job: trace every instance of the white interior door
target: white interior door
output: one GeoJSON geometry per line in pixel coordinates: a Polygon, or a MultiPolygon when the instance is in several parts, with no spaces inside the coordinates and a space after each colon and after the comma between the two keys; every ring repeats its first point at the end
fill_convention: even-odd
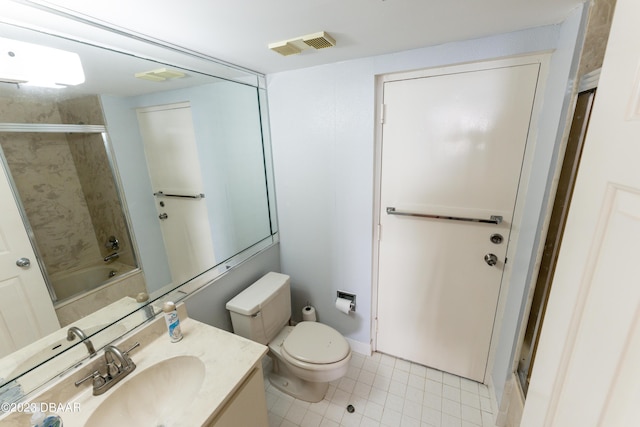
{"type": "Polygon", "coordinates": [[[640,425],[640,172],[638,168],[640,153],[640,29],[638,22],[640,3],[636,0],[618,0],[600,79],[556,269],[521,425],[527,427],[541,426],[626,427],[640,425]]]}
{"type": "MultiPolygon", "coordinates": [[[[56,330],[60,327],[53,305],[19,212],[16,203],[3,203],[0,216],[0,358],[56,330]],[[30,264],[22,267],[17,265],[17,259],[28,259],[30,264]]],[[[14,201],[13,195],[3,169],[0,167],[0,200],[14,201]]]]}
{"type": "Polygon", "coordinates": [[[397,79],[383,83],[384,117],[382,147],[377,327],[377,350],[478,381],[484,379],[514,206],[529,127],[540,64],[533,64],[486,69],[419,78],[397,79]]]}
{"type": "Polygon", "coordinates": [[[138,109],[138,121],[144,145],[146,159],[153,190],[155,194],[164,193],[155,197],[157,211],[173,282],[175,284],[183,283],[216,264],[207,208],[204,200],[200,195],[204,194],[201,174],[190,106],[186,103],[182,103],[138,109]]]}

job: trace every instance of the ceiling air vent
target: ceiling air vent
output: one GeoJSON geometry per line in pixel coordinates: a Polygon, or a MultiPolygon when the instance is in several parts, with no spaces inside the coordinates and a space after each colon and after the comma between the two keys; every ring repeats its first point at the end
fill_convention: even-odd
{"type": "Polygon", "coordinates": [[[328,48],[336,45],[336,41],[329,35],[325,32],[317,32],[319,33],[310,34],[302,37],[302,41],[309,46],[318,49],[328,48]]]}
{"type": "Polygon", "coordinates": [[[323,31],[291,39],[269,44],[268,47],[272,50],[279,53],[284,56],[292,55],[301,53],[304,50],[312,48],[317,49],[323,49],[335,46],[336,42],[328,33],[323,31]]]}
{"type": "Polygon", "coordinates": [[[283,41],[285,42],[280,42],[269,44],[269,49],[273,50],[281,55],[286,56],[296,54],[298,54],[303,50],[292,43],[288,41],[283,41]]]}
{"type": "Polygon", "coordinates": [[[166,68],[163,68],[144,72],[136,73],[134,77],[141,79],[158,82],[164,81],[170,79],[182,78],[185,77],[185,73],[170,69],[166,68]]]}

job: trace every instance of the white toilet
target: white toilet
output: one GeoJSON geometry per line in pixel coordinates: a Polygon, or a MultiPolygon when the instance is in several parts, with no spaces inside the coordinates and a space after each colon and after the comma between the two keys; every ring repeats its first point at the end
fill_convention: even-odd
{"type": "Polygon", "coordinates": [[[273,369],[269,376],[270,382],[278,389],[296,398],[310,402],[319,402],[324,398],[330,382],[340,378],[346,374],[351,356],[351,349],[345,338],[334,329],[321,323],[304,321],[294,326],[288,326],[291,315],[290,277],[281,273],[270,272],[254,283],[227,303],[226,307],[230,312],[234,333],[265,345],[269,347],[269,355],[273,362],[273,369]]]}

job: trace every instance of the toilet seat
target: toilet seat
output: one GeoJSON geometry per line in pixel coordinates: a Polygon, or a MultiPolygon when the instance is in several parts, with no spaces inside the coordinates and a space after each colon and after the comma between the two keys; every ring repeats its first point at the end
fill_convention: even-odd
{"type": "Polygon", "coordinates": [[[329,365],[335,364],[343,360],[349,356],[351,351],[348,343],[344,337],[337,331],[329,326],[316,322],[310,322],[306,321],[297,324],[288,335],[282,344],[282,356],[290,363],[304,369],[316,369],[329,368],[329,365]]]}

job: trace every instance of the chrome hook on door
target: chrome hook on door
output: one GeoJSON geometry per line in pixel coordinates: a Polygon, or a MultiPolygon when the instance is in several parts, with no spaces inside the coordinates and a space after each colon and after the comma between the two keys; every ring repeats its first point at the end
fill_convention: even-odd
{"type": "Polygon", "coordinates": [[[493,266],[497,264],[498,259],[496,255],[492,253],[489,253],[484,256],[485,263],[486,262],[489,266],[493,266]]]}

